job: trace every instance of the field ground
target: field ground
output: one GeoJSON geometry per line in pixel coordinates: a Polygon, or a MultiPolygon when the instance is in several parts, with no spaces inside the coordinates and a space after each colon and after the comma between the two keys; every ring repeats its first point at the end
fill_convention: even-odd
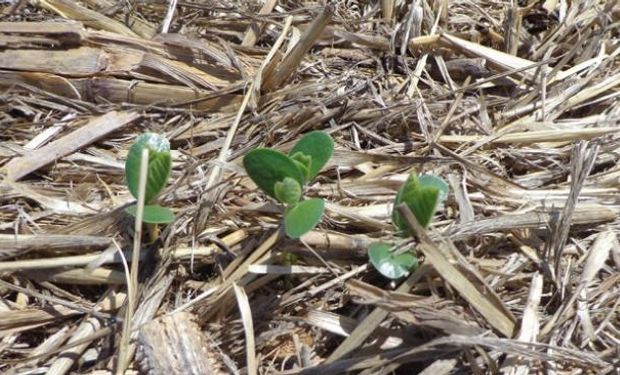
{"type": "Polygon", "coordinates": [[[615,374],[620,366],[620,244],[618,240],[620,205],[620,3],[602,0],[445,0],[225,1],[12,0],[0,3],[0,372],[7,374],[126,373],[337,374],[615,374]],[[241,160],[249,150],[263,145],[285,150],[311,129],[329,131],[336,143],[334,156],[305,194],[327,200],[327,211],[318,227],[297,241],[286,239],[280,230],[282,208],[256,188],[242,168],[241,160]],[[396,191],[411,172],[438,174],[449,183],[451,192],[429,229],[408,243],[422,264],[405,279],[389,281],[368,264],[367,248],[374,240],[395,238],[389,215],[396,191]],[[149,130],[164,135],[172,142],[173,177],[158,201],[175,212],[175,222],[161,227],[155,242],[134,236],[134,220],[123,209],[134,200],[124,183],[124,161],[135,136],[149,130]],[[132,256],[138,257],[139,285],[128,275],[132,256]]]}

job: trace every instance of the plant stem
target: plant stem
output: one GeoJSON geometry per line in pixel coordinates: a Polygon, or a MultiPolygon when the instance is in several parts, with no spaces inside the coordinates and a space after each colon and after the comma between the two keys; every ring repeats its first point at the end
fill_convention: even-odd
{"type": "Polygon", "coordinates": [[[116,374],[123,374],[128,366],[131,358],[129,349],[130,335],[134,311],[137,305],[138,291],[139,286],[138,281],[139,263],[143,218],[145,199],[145,195],[148,172],[149,149],[146,148],[141,151],[140,166],[140,170],[138,184],[138,198],[135,220],[135,231],[130,275],[127,287],[128,293],[127,303],[121,336],[121,341],[116,369],[116,374]]]}
{"type": "Polygon", "coordinates": [[[150,244],[154,243],[157,239],[159,235],[159,228],[157,224],[147,223],[146,222],[146,226],[148,234],[148,243],[150,244]]]}

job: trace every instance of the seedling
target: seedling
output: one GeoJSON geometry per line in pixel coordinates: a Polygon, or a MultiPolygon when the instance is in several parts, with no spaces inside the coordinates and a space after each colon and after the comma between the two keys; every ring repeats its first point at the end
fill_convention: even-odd
{"type": "MultiPolygon", "coordinates": [[[[399,190],[395,198],[392,216],[392,222],[400,236],[410,236],[414,234],[395,207],[403,203],[407,205],[422,227],[426,228],[430,223],[439,204],[447,197],[449,188],[446,182],[437,177],[430,175],[419,176],[412,174],[399,190]]],[[[371,244],[368,252],[370,261],[377,270],[385,276],[392,279],[400,278],[418,265],[418,258],[408,249],[398,249],[394,244],[381,242],[371,244]]]]}
{"type": "Polygon", "coordinates": [[[314,228],[320,222],[324,209],[324,200],[317,198],[303,200],[303,187],[317,175],[331,157],[333,152],[333,140],[327,133],[320,131],[315,131],[306,134],[299,140],[288,154],[269,148],[258,148],[251,151],[244,157],[243,163],[247,173],[260,189],[273,198],[286,205],[286,210],[284,216],[284,229],[288,237],[296,239],[314,228]]]}
{"type": "MultiPolygon", "coordinates": [[[[170,175],[171,167],[171,159],[169,142],[166,138],[154,133],[146,133],[137,137],[128,154],[125,165],[125,172],[127,187],[136,200],[138,196],[140,165],[142,152],[145,148],[149,151],[147,179],[145,197],[145,203],[143,213],[143,222],[150,224],[163,224],[172,222],[174,219],[174,213],[168,208],[160,206],[154,203],[158,194],[162,191],[166,184],[170,175]]],[[[137,209],[137,203],[126,208],[126,212],[135,217],[137,209]]]]}

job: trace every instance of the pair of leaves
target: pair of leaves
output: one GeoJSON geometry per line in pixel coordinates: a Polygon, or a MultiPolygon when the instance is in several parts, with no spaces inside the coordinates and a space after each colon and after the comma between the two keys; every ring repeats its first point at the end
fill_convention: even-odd
{"type": "MultiPolygon", "coordinates": [[[[449,187],[445,181],[437,177],[430,175],[419,176],[412,174],[399,190],[394,201],[394,209],[392,215],[392,222],[402,235],[410,235],[414,233],[396,208],[400,203],[405,203],[412,212],[422,227],[427,227],[430,223],[440,202],[447,198],[449,187]]],[[[370,262],[380,273],[389,278],[396,279],[404,276],[418,264],[417,258],[410,252],[395,254],[393,245],[382,243],[373,243],[368,251],[370,262]]]]}
{"type": "MultiPolygon", "coordinates": [[[[166,184],[170,175],[171,165],[170,144],[166,138],[154,133],[146,133],[137,137],[128,154],[125,165],[125,173],[127,186],[132,195],[137,199],[138,197],[140,168],[142,153],[145,148],[149,151],[145,197],[145,204],[143,214],[143,222],[155,224],[168,223],[174,220],[174,215],[169,208],[162,207],[153,203],[158,194],[162,191],[166,184]]],[[[126,209],[126,212],[135,217],[138,206],[134,204],[126,209]]]]}
{"type": "Polygon", "coordinates": [[[266,194],[289,206],[284,218],[285,233],[291,238],[298,238],[316,226],[320,220],[324,209],[324,202],[320,199],[311,199],[301,201],[303,186],[317,175],[331,157],[333,152],[333,140],[327,133],[320,131],[315,131],[306,134],[297,142],[288,155],[276,150],[268,148],[259,148],[251,151],[244,157],[243,164],[249,176],[266,194]]]}
{"type": "Polygon", "coordinates": [[[315,131],[305,134],[287,155],[279,151],[268,148],[258,148],[249,152],[244,158],[243,163],[247,173],[260,189],[270,196],[279,200],[276,194],[276,184],[288,178],[297,182],[301,188],[308,181],[314,178],[320,171],[331,157],[333,150],[333,141],[329,135],[321,131],[315,131]]]}
{"type": "Polygon", "coordinates": [[[446,199],[449,188],[447,183],[440,178],[430,175],[419,176],[412,174],[398,192],[394,202],[394,207],[392,215],[392,221],[395,227],[404,235],[411,235],[413,232],[396,208],[400,203],[405,203],[412,212],[421,226],[426,228],[430,223],[440,202],[446,199]]]}

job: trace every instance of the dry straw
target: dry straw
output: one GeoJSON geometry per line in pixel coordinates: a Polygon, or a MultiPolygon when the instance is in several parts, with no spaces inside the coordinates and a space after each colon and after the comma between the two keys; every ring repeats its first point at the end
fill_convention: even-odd
{"type": "Polygon", "coordinates": [[[417,0],[413,1],[146,1],[41,0],[6,2],[0,9],[0,329],[0,373],[69,373],[77,371],[97,373],[186,370],[207,373],[315,374],[462,373],[614,373],[620,329],[620,247],[618,243],[620,112],[620,6],[614,1],[417,0]],[[337,143],[333,158],[304,195],[326,200],[326,214],[317,229],[292,242],[281,235],[281,209],[258,190],[242,170],[242,157],[251,149],[266,145],[287,152],[301,135],[317,129],[328,131],[337,143]],[[373,241],[395,239],[390,220],[394,195],[411,171],[436,174],[450,182],[451,194],[426,232],[418,228],[416,239],[402,243],[417,254],[422,265],[402,280],[386,281],[368,264],[367,249],[373,241]],[[123,211],[133,201],[124,183],[124,161],[135,136],[148,130],[168,137],[172,145],[172,177],[159,199],[177,215],[152,244],[142,243],[141,226],[123,211]]]}

